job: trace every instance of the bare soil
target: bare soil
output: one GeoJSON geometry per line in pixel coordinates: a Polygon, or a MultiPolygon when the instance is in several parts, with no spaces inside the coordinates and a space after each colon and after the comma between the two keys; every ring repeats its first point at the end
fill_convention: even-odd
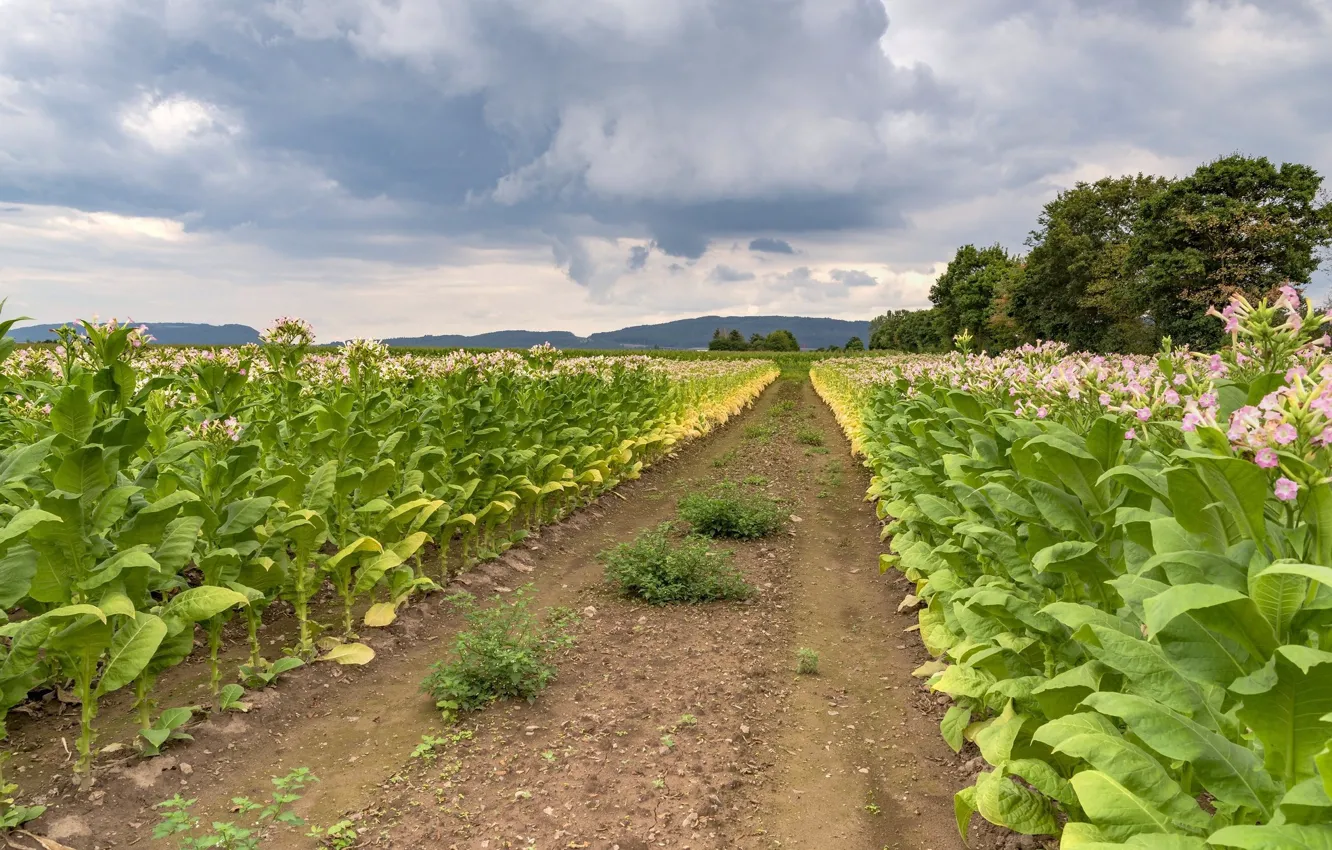
{"type": "MultiPolygon", "coordinates": [[[[80,794],[68,779],[59,737],[69,735],[70,712],[57,701],[19,729],[23,789],[52,808],[32,829],[80,850],[169,843],[151,841],[155,804],[178,793],[197,798],[203,820],[227,820],[232,796],[267,797],[270,778],[304,766],[321,778],[295,806],[315,826],[350,818],[360,835],[356,847],[397,848],[812,848],[953,850],[960,847],[950,798],[978,767],[945,746],[936,727],[943,709],[910,672],[927,658],[898,603],[910,586],[877,570],[880,525],[862,496],[869,478],[808,383],[782,379],[751,410],[570,518],[457,579],[454,585],[486,599],[531,583],[538,606],[569,606],[583,612],[575,646],[561,654],[558,679],[532,703],[500,703],[448,727],[418,685],[433,662],[445,656],[462,619],[440,593],[409,606],[391,627],[362,633],[378,655],[366,668],[311,665],[288,674],[276,688],[249,694],[250,713],[214,716],[188,730],[196,740],[172,745],[165,756],[143,760],[123,751],[103,759],[92,795],[80,794]],[[678,497],[721,480],[747,482],[788,504],[789,528],[762,541],[720,543],[758,592],[746,602],[657,608],[616,598],[605,585],[596,553],[673,517],[678,497]],[[818,675],[796,675],[796,650],[804,646],[819,653],[818,675]],[[419,758],[411,753],[426,734],[449,739],[419,758]]],[[[163,706],[198,700],[207,668],[192,662],[173,675],[163,706]]],[[[302,830],[274,830],[263,847],[314,848],[302,830]]],[[[110,704],[102,744],[129,741],[130,730],[110,704]]],[[[979,836],[981,846],[1031,846],[1017,837],[989,830],[979,836]]]]}

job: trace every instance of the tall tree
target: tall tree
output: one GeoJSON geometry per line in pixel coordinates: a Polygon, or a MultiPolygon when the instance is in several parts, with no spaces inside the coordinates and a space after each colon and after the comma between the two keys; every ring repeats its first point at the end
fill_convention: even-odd
{"type": "Polygon", "coordinates": [[[1152,317],[1162,334],[1198,349],[1213,349],[1224,342],[1222,325],[1204,314],[1210,305],[1222,306],[1236,292],[1255,300],[1268,295],[1287,281],[1304,285],[1319,263],[1318,252],[1332,244],[1332,206],[1321,195],[1322,177],[1310,166],[1284,162],[1279,168],[1266,159],[1232,155],[1199,167],[1192,175],[1177,181],[1142,203],[1126,267],[1142,285],[1152,317]]]}
{"type": "Polygon", "coordinates": [[[995,298],[1014,289],[1023,264],[997,244],[980,250],[971,244],[960,247],[945,271],[931,288],[930,297],[938,313],[939,326],[946,341],[961,331],[969,330],[976,336],[976,346],[984,349],[995,347],[995,334],[988,324],[995,313],[995,298]]]}
{"type": "Polygon", "coordinates": [[[1046,205],[1027,242],[1030,248],[1024,273],[1014,289],[1008,311],[1023,336],[1067,342],[1077,350],[1145,352],[1156,348],[1156,330],[1145,318],[1149,299],[1124,268],[1141,204],[1162,192],[1170,183],[1164,178],[1140,175],[1077,183],[1046,205]]]}

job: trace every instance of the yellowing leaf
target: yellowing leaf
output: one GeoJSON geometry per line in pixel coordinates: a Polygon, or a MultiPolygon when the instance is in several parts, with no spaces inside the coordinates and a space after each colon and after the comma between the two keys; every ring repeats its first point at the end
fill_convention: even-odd
{"type": "Polygon", "coordinates": [[[342,665],[363,665],[369,663],[375,656],[374,650],[365,644],[359,643],[352,643],[338,645],[317,660],[335,662],[342,665]]]}

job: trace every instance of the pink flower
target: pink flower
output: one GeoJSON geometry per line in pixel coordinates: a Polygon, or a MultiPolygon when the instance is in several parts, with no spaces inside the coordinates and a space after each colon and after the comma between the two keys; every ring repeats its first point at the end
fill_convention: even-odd
{"type": "Polygon", "coordinates": [[[1299,485],[1291,479],[1283,477],[1277,479],[1274,488],[1274,492],[1277,499],[1281,501],[1290,501],[1295,499],[1298,493],[1299,485]]]}
{"type": "Polygon", "coordinates": [[[1036,412],[1037,418],[1042,419],[1046,418],[1048,414],[1048,409],[1043,406],[1038,407],[1036,412]]]}
{"type": "Polygon", "coordinates": [[[1165,390],[1164,399],[1168,405],[1177,405],[1180,401],[1180,396],[1173,388],[1165,390]]]}
{"type": "Polygon", "coordinates": [[[1151,412],[1150,408],[1144,407],[1136,410],[1136,416],[1139,421],[1146,422],[1150,420],[1151,416],[1151,412]]]}
{"type": "Polygon", "coordinates": [[[1313,440],[1325,447],[1332,443],[1332,425],[1324,428],[1322,432],[1313,440]]]}
{"type": "Polygon", "coordinates": [[[1269,469],[1278,466],[1279,462],[1278,456],[1274,450],[1270,448],[1263,448],[1258,451],[1255,456],[1254,461],[1260,468],[1269,469]]]}
{"type": "Polygon", "coordinates": [[[1203,420],[1199,414],[1189,411],[1183,418],[1181,425],[1182,430],[1188,432],[1192,432],[1196,429],[1197,425],[1201,424],[1203,420]]]}
{"type": "Polygon", "coordinates": [[[1103,406],[1107,406],[1111,403],[1112,399],[1110,395],[1106,393],[1101,393],[1099,397],[1099,403],[1103,406]]]}
{"type": "Polygon", "coordinates": [[[1288,445],[1296,440],[1298,433],[1294,426],[1288,423],[1283,423],[1276,428],[1273,434],[1273,437],[1279,445],[1288,445]]]}
{"type": "Polygon", "coordinates": [[[1172,383],[1176,386],[1180,386],[1184,385],[1187,381],[1186,377],[1183,373],[1179,373],[1174,376],[1172,383]]]}
{"type": "Polygon", "coordinates": [[[1296,365],[1288,369],[1285,375],[1285,378],[1288,383],[1293,383],[1298,378],[1305,378],[1308,374],[1307,369],[1303,366],[1296,365]]]}
{"type": "Polygon", "coordinates": [[[1301,299],[1299,294],[1292,285],[1287,284],[1279,288],[1279,294],[1275,306],[1285,308],[1293,311],[1300,309],[1301,299]]]}
{"type": "Polygon", "coordinates": [[[1216,394],[1211,392],[1203,394],[1199,399],[1199,405],[1201,408],[1208,409],[1216,407],[1218,404],[1218,398],[1216,394]]]}
{"type": "Polygon", "coordinates": [[[1131,428],[1126,431],[1124,436],[1125,440],[1135,440],[1137,437],[1135,429],[1131,428]]]}

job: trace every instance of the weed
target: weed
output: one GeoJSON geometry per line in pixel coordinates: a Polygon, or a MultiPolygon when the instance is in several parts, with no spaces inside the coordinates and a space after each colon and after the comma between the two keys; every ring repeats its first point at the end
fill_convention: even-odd
{"type": "Polygon", "coordinates": [[[757,424],[749,426],[744,430],[743,435],[746,439],[753,439],[762,442],[767,442],[775,434],[777,430],[775,426],[770,424],[757,424]]]}
{"type": "Polygon", "coordinates": [[[529,609],[528,588],[514,592],[512,602],[501,601],[484,609],[468,594],[456,594],[450,600],[464,611],[468,627],[456,637],[452,659],[436,662],[420,688],[433,697],[447,721],[455,719],[460,712],[480,710],[496,700],[509,697],[531,700],[554,678],[556,670],[549,660],[554,652],[570,645],[573,640],[568,630],[576,619],[570,611],[554,610],[549,623],[544,624],[529,609]]]}
{"type": "Polygon", "coordinates": [[[547,751],[541,752],[541,757],[546,761],[550,763],[554,763],[557,759],[556,754],[552,751],[547,751]]]}
{"type": "Polygon", "coordinates": [[[800,428],[795,435],[796,442],[804,445],[813,446],[824,446],[824,436],[821,431],[811,428],[800,428]]]}
{"type": "Polygon", "coordinates": [[[804,451],[805,456],[824,455],[831,453],[829,448],[822,446],[808,448],[804,451]]]}
{"type": "Polygon", "coordinates": [[[796,653],[797,659],[797,673],[801,675],[817,675],[819,666],[819,656],[817,652],[811,649],[802,647],[798,649],[796,653]]]}
{"type": "Polygon", "coordinates": [[[601,553],[599,557],[605,564],[606,579],[624,596],[637,598],[654,605],[682,602],[686,603],[746,599],[753,591],[730,562],[731,553],[712,550],[706,541],[690,536],[677,545],[670,538],[671,523],[643,532],[633,543],[622,544],[601,553]]]}
{"type": "Polygon", "coordinates": [[[664,778],[657,777],[653,780],[652,784],[654,788],[659,790],[665,788],[666,784],[664,778]]]}
{"type": "Polygon", "coordinates": [[[326,828],[314,827],[307,833],[307,837],[321,839],[321,845],[330,850],[348,850],[355,845],[360,836],[353,821],[344,819],[326,828]]]}
{"type": "Polygon", "coordinates": [[[744,479],[743,484],[754,487],[764,487],[769,484],[769,480],[767,477],[760,475],[750,475],[744,479]]]}
{"type": "Polygon", "coordinates": [[[864,807],[865,811],[872,815],[877,815],[881,813],[881,807],[874,803],[869,803],[864,807]]]}
{"type": "Polygon", "coordinates": [[[715,468],[722,468],[734,461],[738,455],[737,449],[731,449],[714,459],[712,463],[715,468]]]}
{"type": "Polygon", "coordinates": [[[680,500],[678,508],[681,517],[690,523],[693,532],[704,536],[749,539],[765,536],[781,528],[783,521],[783,511],[775,501],[763,495],[746,493],[736,485],[728,482],[717,486],[707,493],[693,493],[680,500]]]}
{"type": "Polygon", "coordinates": [[[159,755],[166,743],[172,740],[193,740],[192,736],[179,730],[192,719],[193,713],[199,710],[200,706],[190,706],[164,710],[156,721],[151,726],[139,729],[139,735],[143,740],[140,746],[142,754],[146,756],[159,755]]]}
{"type": "Polygon", "coordinates": [[[679,719],[678,724],[684,726],[693,726],[697,724],[697,718],[691,714],[684,714],[679,719]]]}
{"type": "Polygon", "coordinates": [[[249,827],[242,827],[233,822],[212,822],[210,831],[206,831],[202,822],[190,814],[190,809],[198,800],[182,798],[179,794],[154,806],[162,812],[162,820],[154,827],[153,838],[159,839],[177,836],[179,850],[203,850],[208,847],[223,850],[256,850],[260,845],[260,830],[272,824],[281,824],[292,827],[304,826],[304,821],[291,811],[291,807],[301,796],[299,792],[307,785],[319,781],[307,768],[298,768],[283,777],[275,777],[271,781],[275,789],[268,804],[261,804],[244,797],[232,798],[232,811],[252,817],[249,827]],[[183,833],[195,833],[188,836],[183,833]]]}
{"type": "Polygon", "coordinates": [[[789,399],[776,402],[770,409],[768,413],[770,417],[777,417],[785,415],[796,409],[797,403],[789,399]]]}
{"type": "Polygon", "coordinates": [[[671,735],[664,735],[660,738],[661,745],[669,749],[673,749],[675,747],[676,743],[674,739],[671,735]]]}

